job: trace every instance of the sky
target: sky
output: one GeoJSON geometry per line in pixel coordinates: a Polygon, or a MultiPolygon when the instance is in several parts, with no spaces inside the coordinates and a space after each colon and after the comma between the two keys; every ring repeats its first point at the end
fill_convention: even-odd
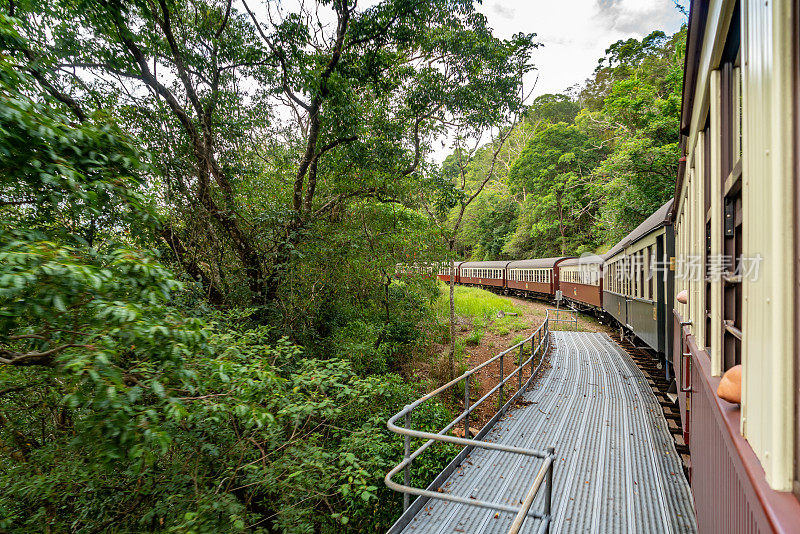
{"type": "Polygon", "coordinates": [[[534,85],[532,96],[563,91],[576,84],[582,84],[591,74],[608,46],[618,40],[633,37],[640,39],[656,29],[672,34],[679,29],[685,18],[675,7],[673,0],[485,0],[479,9],[487,18],[497,37],[506,38],[520,32],[537,33],[537,40],[543,45],[534,52],[533,62],[538,69],[526,79],[526,92],[534,85]]]}

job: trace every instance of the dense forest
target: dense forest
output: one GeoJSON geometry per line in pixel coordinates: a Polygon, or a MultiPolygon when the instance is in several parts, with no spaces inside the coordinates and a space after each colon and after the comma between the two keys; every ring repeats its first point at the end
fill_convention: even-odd
{"type": "Polygon", "coordinates": [[[657,30],[640,41],[631,39],[612,44],[585,85],[571,88],[564,93],[539,96],[507,136],[476,151],[469,159],[456,152],[444,162],[443,172],[463,176],[476,187],[489,177],[482,194],[467,208],[462,232],[458,236],[459,257],[476,260],[514,259],[605,252],[672,196],[679,155],[678,134],[685,40],[685,29],[670,37],[657,30]]]}
{"type": "MultiPolygon", "coordinates": [[[[546,95],[526,104],[523,81],[539,43],[533,33],[499,40],[470,0],[385,0],[365,9],[348,0],[302,3],[293,11],[271,2],[216,0],[0,0],[0,532],[374,532],[385,530],[401,511],[402,497],[384,488],[382,477],[402,457],[403,441],[386,430],[386,419],[447,375],[415,373],[416,363],[439,359],[431,345],[449,341],[448,321],[434,313],[441,289],[427,277],[395,278],[396,264],[460,258],[509,258],[600,250],[631,229],[670,196],[677,162],[677,132],[684,34],[654,34],[612,44],[587,84],[560,95],[546,95]],[[445,134],[452,140],[452,154],[439,166],[432,160],[433,148],[445,134]]],[[[413,484],[425,485],[454,452],[434,447],[414,464],[413,484]]],[[[433,404],[413,417],[416,428],[440,429],[451,415],[444,404],[433,404]]]]}

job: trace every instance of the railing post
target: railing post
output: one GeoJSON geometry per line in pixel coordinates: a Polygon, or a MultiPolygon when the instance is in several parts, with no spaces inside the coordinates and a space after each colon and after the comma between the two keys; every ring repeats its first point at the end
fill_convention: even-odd
{"type": "Polygon", "coordinates": [[[466,414],[464,420],[464,437],[467,438],[469,437],[470,406],[470,376],[467,376],[465,380],[464,393],[464,405],[466,414]]]}
{"type": "Polygon", "coordinates": [[[518,374],[518,393],[522,388],[522,373],[524,362],[523,358],[524,354],[524,347],[525,343],[523,342],[520,346],[519,354],[518,367],[517,376],[518,374]]]}
{"type": "Polygon", "coordinates": [[[503,392],[504,386],[503,382],[504,374],[504,355],[501,353],[499,360],[500,364],[500,382],[498,404],[498,411],[503,405],[503,392]]]}
{"type": "MultiPolygon", "coordinates": [[[[549,454],[552,459],[546,475],[546,480],[547,490],[545,494],[545,508],[544,512],[546,516],[550,517],[551,515],[553,480],[553,467],[555,463],[555,451],[554,447],[548,447],[547,449],[549,454]]],[[[549,534],[550,530],[550,522],[548,522],[545,532],[549,534]]]]}
{"type": "MultiPolygon", "coordinates": [[[[410,441],[411,437],[407,434],[404,439],[404,460],[408,461],[410,454],[410,441]]],[[[408,487],[410,484],[410,464],[406,464],[404,471],[404,485],[408,487]]],[[[411,411],[409,410],[405,416],[405,428],[410,430],[411,422],[411,411]]],[[[410,502],[410,496],[408,493],[404,493],[404,510],[408,509],[410,502]]]]}

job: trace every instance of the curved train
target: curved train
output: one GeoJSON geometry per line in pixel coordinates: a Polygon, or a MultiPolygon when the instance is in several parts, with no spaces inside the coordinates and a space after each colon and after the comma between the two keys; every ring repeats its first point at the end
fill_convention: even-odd
{"type": "MultiPolygon", "coordinates": [[[[625,331],[659,354],[666,364],[670,359],[670,344],[672,336],[672,321],[668,319],[668,299],[674,283],[669,259],[674,255],[674,243],[668,218],[673,203],[671,199],[604,255],[587,255],[580,257],[557,257],[511,261],[455,262],[454,283],[483,287],[490,290],[531,298],[554,300],[557,292],[576,309],[611,318],[625,331]]],[[[437,279],[450,282],[450,266],[444,265],[438,270],[437,279]]],[[[666,365],[668,376],[670,366],[666,365]]]]}
{"type": "MultiPolygon", "coordinates": [[[[507,262],[469,262],[456,264],[455,281],[533,297],[554,298],[556,290],[580,309],[602,311],[659,354],[675,383],[684,439],[690,450],[689,472],[699,533],[800,532],[800,1],[692,1],[689,12],[680,125],[680,156],[674,197],[602,257],[537,259],[507,262]],[[730,403],[716,395],[724,374],[733,368],[741,369],[740,403],[730,403]]],[[[439,270],[439,279],[450,280],[450,268],[439,270]]]]}

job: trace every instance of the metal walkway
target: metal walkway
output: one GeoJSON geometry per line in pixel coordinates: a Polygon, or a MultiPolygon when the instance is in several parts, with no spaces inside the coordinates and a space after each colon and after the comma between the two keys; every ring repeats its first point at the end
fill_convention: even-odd
{"type": "MultiPolygon", "coordinates": [[[[568,332],[552,332],[554,347],[550,357],[551,365],[523,398],[531,404],[509,412],[487,435],[487,441],[542,450],[549,446],[556,446],[551,532],[634,533],[695,533],[696,529],[690,491],[659,405],[642,373],[626,352],[604,334],[568,332]]],[[[543,460],[476,447],[440,490],[469,498],[519,506],[543,460]]],[[[501,534],[509,530],[514,515],[432,498],[401,532],[410,534],[491,533],[501,534]]],[[[521,532],[538,532],[541,521],[530,517],[521,532]]],[[[538,495],[533,509],[541,509],[544,495],[538,495]]]]}

